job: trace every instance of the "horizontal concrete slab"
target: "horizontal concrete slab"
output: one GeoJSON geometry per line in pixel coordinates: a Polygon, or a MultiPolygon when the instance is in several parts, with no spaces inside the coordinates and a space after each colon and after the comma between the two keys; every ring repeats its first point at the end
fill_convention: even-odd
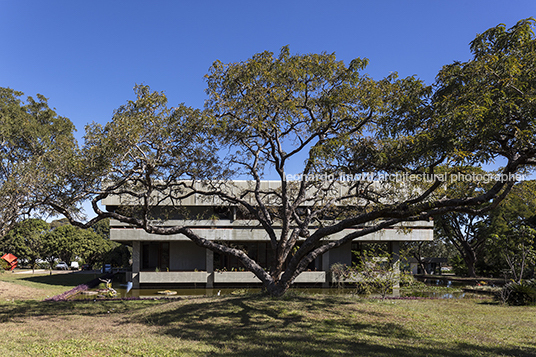
{"type": "MultiPolygon", "coordinates": [[[[269,241],[268,234],[262,229],[256,228],[242,229],[220,228],[192,228],[198,235],[208,240],[231,241],[269,241]]],[[[394,227],[392,228],[369,234],[353,241],[373,242],[394,241],[429,241],[433,240],[433,227],[404,229],[394,227]]],[[[182,234],[172,235],[163,235],[149,234],[142,229],[134,228],[112,228],[110,232],[110,240],[121,242],[142,241],[185,241],[190,240],[182,234]]],[[[346,230],[330,236],[328,240],[337,240],[355,231],[355,229],[344,229],[346,230]]],[[[276,230],[276,234],[280,234],[280,230],[276,230]]]]}
{"type": "MultiPolygon", "coordinates": [[[[240,220],[218,219],[213,220],[179,220],[151,221],[150,223],[155,226],[167,226],[165,227],[182,226],[192,228],[211,228],[218,229],[222,228],[243,229],[261,229],[262,227],[260,223],[256,220],[240,220]]],[[[433,228],[435,222],[431,221],[416,221],[410,222],[399,223],[392,226],[398,228],[402,227],[409,228],[433,228]]],[[[124,223],[114,219],[110,219],[110,227],[115,228],[134,228],[134,226],[124,223]]],[[[281,227],[281,224],[276,222],[272,225],[275,228],[281,227]]],[[[371,224],[365,224],[365,227],[373,225],[371,224]]],[[[326,225],[331,222],[325,221],[326,225]]]]}
{"type": "Polygon", "coordinates": [[[214,272],[214,283],[259,283],[262,281],[256,277],[252,272],[214,272]]]}
{"type": "MultiPolygon", "coordinates": [[[[138,274],[140,283],[206,283],[209,275],[207,272],[139,272],[138,274]]],[[[245,271],[235,272],[214,272],[214,283],[258,283],[262,282],[251,272],[245,271]]],[[[295,283],[324,283],[326,280],[326,273],[322,271],[316,272],[303,272],[295,279],[295,283]]]]}
{"type": "Polygon", "coordinates": [[[207,281],[208,273],[205,271],[201,272],[139,272],[139,283],[206,283],[207,281]]]}
{"type": "MultiPolygon", "coordinates": [[[[256,182],[251,180],[230,180],[226,181],[207,181],[203,182],[181,181],[174,183],[175,187],[162,188],[162,191],[154,191],[149,199],[154,206],[206,206],[223,205],[230,206],[230,203],[211,193],[224,192],[227,196],[238,197],[246,201],[250,204],[256,204],[255,194],[256,182]],[[193,189],[185,186],[191,186],[195,189],[196,193],[192,195],[193,189]],[[209,194],[203,194],[198,192],[204,192],[209,194]]],[[[311,198],[302,204],[306,206],[321,203],[332,204],[333,198],[340,198],[336,205],[366,205],[366,200],[353,196],[355,192],[354,182],[338,181],[335,176],[322,184],[307,187],[306,197],[311,198]]],[[[266,204],[271,205],[280,205],[281,181],[265,180],[260,183],[260,191],[266,204]]],[[[102,200],[100,204],[115,206],[138,206],[142,204],[142,199],[123,193],[124,194],[111,195],[102,200]]],[[[412,189],[405,189],[376,182],[367,182],[368,189],[378,192],[397,191],[401,200],[404,196],[407,199],[415,195],[412,189]]],[[[286,183],[291,189],[298,190],[300,183],[295,181],[286,183]]],[[[143,192],[141,186],[138,192],[143,192]]]]}
{"type": "Polygon", "coordinates": [[[322,283],[326,282],[326,272],[322,271],[317,271],[319,272],[303,272],[296,278],[294,282],[297,283],[322,283]]]}

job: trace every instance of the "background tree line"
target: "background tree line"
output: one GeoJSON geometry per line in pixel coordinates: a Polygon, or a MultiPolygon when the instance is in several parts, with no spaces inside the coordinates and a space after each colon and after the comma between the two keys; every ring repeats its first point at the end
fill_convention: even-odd
{"type": "Polygon", "coordinates": [[[434,242],[409,242],[404,244],[404,252],[407,257],[412,257],[422,264],[423,258],[428,257],[435,257],[448,258],[456,275],[474,277],[503,277],[519,281],[524,278],[534,277],[536,260],[536,181],[531,180],[517,183],[510,193],[497,207],[482,215],[474,215],[453,212],[436,218],[435,223],[434,242]]]}
{"type": "Polygon", "coordinates": [[[40,219],[32,218],[17,222],[0,240],[0,252],[13,254],[18,257],[20,265],[36,268],[39,261],[41,266],[46,262],[51,269],[60,261],[68,263],[76,261],[93,266],[99,266],[104,263],[110,263],[114,266],[120,267],[129,265],[130,255],[130,249],[126,246],[109,240],[109,220],[102,220],[90,228],[84,229],[73,226],[65,219],[58,220],[48,223],[40,219]]]}

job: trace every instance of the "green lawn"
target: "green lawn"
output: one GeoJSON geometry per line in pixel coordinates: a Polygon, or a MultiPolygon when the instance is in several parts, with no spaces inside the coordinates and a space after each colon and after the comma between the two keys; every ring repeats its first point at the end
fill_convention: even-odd
{"type": "Polygon", "coordinates": [[[36,355],[43,356],[191,356],[207,355],[220,356],[435,356],[536,356],[536,307],[514,307],[502,306],[486,300],[359,300],[353,297],[292,294],[279,300],[257,295],[191,298],[173,301],[94,301],[62,302],[17,301],[0,303],[0,331],[3,337],[0,351],[3,355],[18,356],[36,355]]]}

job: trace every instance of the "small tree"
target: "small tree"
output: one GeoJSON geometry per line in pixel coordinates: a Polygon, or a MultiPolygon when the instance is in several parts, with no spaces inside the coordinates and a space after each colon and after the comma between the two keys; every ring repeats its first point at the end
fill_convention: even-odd
{"type": "Polygon", "coordinates": [[[468,271],[468,276],[472,277],[476,277],[476,267],[479,251],[483,248],[488,236],[487,228],[482,218],[471,214],[455,213],[450,213],[439,218],[436,222],[436,232],[444,239],[455,247],[458,251],[466,264],[468,271]]]}
{"type": "Polygon", "coordinates": [[[63,225],[50,232],[45,236],[44,243],[44,248],[47,259],[52,269],[54,260],[57,258],[69,264],[78,251],[79,228],[69,225],[63,225]]]}
{"type": "Polygon", "coordinates": [[[501,254],[508,265],[514,281],[520,283],[526,274],[528,267],[532,266],[533,268],[536,261],[536,230],[527,226],[522,226],[517,229],[513,230],[512,235],[505,237],[494,237],[501,242],[498,244],[501,248],[501,254]]]}
{"type": "Polygon", "coordinates": [[[28,219],[16,224],[1,240],[2,250],[14,254],[19,260],[19,262],[26,261],[31,268],[35,269],[36,263],[38,259],[43,257],[44,247],[43,249],[44,237],[49,231],[49,224],[42,220],[38,219],[28,219]]]}
{"type": "Polygon", "coordinates": [[[527,277],[529,272],[534,269],[536,259],[536,181],[525,181],[516,185],[512,190],[511,194],[494,210],[490,212],[490,230],[493,234],[492,248],[499,252],[499,257],[506,263],[509,270],[514,281],[518,282],[527,277]]]}
{"type": "Polygon", "coordinates": [[[391,255],[383,252],[379,253],[375,253],[370,251],[363,251],[358,255],[359,259],[359,263],[355,265],[351,275],[351,280],[355,281],[357,287],[357,291],[365,293],[378,292],[383,300],[388,295],[392,293],[395,286],[399,283],[400,273],[398,269],[391,263],[392,259],[391,255]]]}
{"type": "Polygon", "coordinates": [[[332,282],[336,283],[337,287],[339,288],[343,288],[344,286],[345,280],[351,277],[352,273],[352,272],[351,268],[341,263],[335,263],[330,266],[330,270],[332,281],[332,282]]]}

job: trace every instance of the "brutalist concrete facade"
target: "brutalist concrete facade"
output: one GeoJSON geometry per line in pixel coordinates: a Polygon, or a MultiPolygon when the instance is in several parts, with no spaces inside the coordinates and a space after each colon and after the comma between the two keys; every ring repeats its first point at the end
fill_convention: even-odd
{"type": "MultiPolygon", "coordinates": [[[[132,227],[112,219],[110,235],[111,240],[131,245],[133,249],[131,280],[135,288],[147,285],[164,284],[191,285],[208,287],[245,284],[249,285],[261,283],[251,272],[243,271],[229,258],[216,255],[211,251],[196,245],[182,234],[166,236],[150,234],[141,229],[132,227]]],[[[210,219],[172,219],[155,221],[155,224],[167,226],[183,225],[189,227],[205,239],[214,240],[228,244],[242,246],[250,250],[247,254],[257,254],[259,262],[269,259],[269,236],[255,220],[237,219],[235,207],[227,205],[228,214],[210,219]]],[[[387,243],[394,259],[393,264],[398,265],[399,241],[429,241],[433,239],[433,222],[429,221],[406,222],[403,229],[397,226],[361,237],[353,242],[382,242],[387,243]]],[[[297,277],[295,284],[309,284],[327,287],[331,281],[329,271],[332,263],[352,264],[352,244],[348,243],[340,247],[330,250],[312,264],[310,271],[304,272],[297,277]]],[[[183,212],[196,211],[201,207],[207,212],[220,210],[225,203],[213,198],[209,200],[192,195],[180,203],[183,212]]],[[[135,206],[136,202],[120,196],[114,196],[102,201],[107,207],[115,209],[122,206],[135,206]]],[[[348,229],[328,238],[336,241],[355,229],[348,229]]],[[[277,187],[277,182],[267,182],[266,185],[277,187]]],[[[248,185],[248,181],[238,182],[237,186],[248,185]]],[[[160,204],[165,208],[167,203],[165,201],[160,204]]]]}

